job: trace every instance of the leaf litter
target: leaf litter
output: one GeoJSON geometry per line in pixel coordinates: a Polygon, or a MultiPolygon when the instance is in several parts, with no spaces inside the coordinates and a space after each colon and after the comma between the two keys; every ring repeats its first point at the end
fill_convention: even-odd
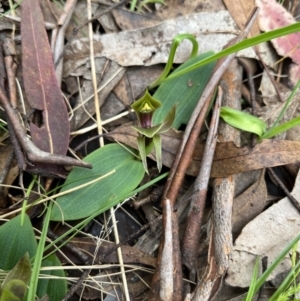
{"type": "MultiPolygon", "coordinates": [[[[228,13],[220,3],[215,9],[198,12],[195,8],[204,4],[185,1],[184,16],[178,17],[179,1],[172,1],[170,8],[166,6],[147,14],[154,17],[146,22],[132,20],[142,15],[116,9],[96,17],[108,1],[103,4],[93,3],[92,7],[95,27],[96,74],[102,117],[115,119],[105,127],[110,132],[106,138],[116,140],[132,148],[131,155],[119,145],[116,150],[104,148],[112,167],[99,159],[99,165],[107,165],[107,172],[111,171],[120,153],[128,156],[130,163],[120,166],[128,176],[103,183],[97,186],[91,186],[92,192],[85,190],[72,192],[61,202],[59,198],[52,214],[53,220],[71,220],[93,215],[101,205],[102,197],[109,208],[114,201],[114,194],[119,194],[117,185],[127,180],[126,191],[121,192],[124,196],[134,189],[141,180],[144,171],[134,155],[137,134],[131,127],[133,116],[130,112],[118,118],[118,114],[128,110],[132,102],[138,98],[145,88],[159,76],[161,63],[167,62],[170,43],[175,35],[182,32],[194,34],[199,42],[199,53],[219,50],[243,28],[248,13],[240,13],[227,3],[228,13]],[[106,33],[99,35],[99,26],[106,33]],[[74,211],[65,214],[68,207],[74,211]],[[104,194],[106,188],[110,196],[104,194]],[[124,31],[116,32],[120,27],[124,31]],[[122,24],[126,18],[127,25],[122,24]]],[[[250,283],[255,256],[269,256],[270,263],[285,245],[299,233],[297,221],[299,214],[286,197],[273,205],[270,200],[270,181],[263,170],[257,173],[259,177],[250,175],[251,171],[299,162],[299,142],[291,138],[287,140],[267,140],[254,146],[237,143],[240,147],[229,141],[218,142],[212,166],[211,178],[227,178],[230,191],[240,191],[232,194],[233,204],[232,230],[235,241],[231,253],[230,248],[223,253],[231,256],[229,263],[225,262],[223,274],[228,269],[225,285],[247,287],[250,283]],[[245,173],[248,183],[238,182],[245,173]]],[[[90,127],[95,129],[93,117],[95,113],[89,56],[89,41],[87,37],[87,19],[82,12],[86,10],[86,3],[80,0],[76,5],[74,15],[66,32],[66,43],[64,53],[64,64],[62,93],[56,78],[47,36],[43,34],[38,40],[34,50],[32,42],[37,35],[36,30],[43,31],[43,19],[33,18],[24,10],[21,18],[22,70],[18,69],[17,76],[24,90],[26,108],[35,109],[35,115],[43,118],[38,122],[29,118],[30,132],[34,145],[47,152],[65,156],[69,145],[69,127],[72,129],[72,147],[94,135],[94,131],[77,137],[80,130],[90,127]],[[79,27],[78,36],[74,35],[74,28],[79,27]],[[39,61],[42,67],[34,66],[39,61]],[[23,25],[31,22],[34,26],[23,25]]],[[[134,267],[128,269],[128,288],[136,296],[148,297],[147,286],[137,279],[143,278],[150,282],[148,266],[153,267],[162,229],[159,223],[151,229],[161,229],[154,233],[145,229],[143,237],[123,247],[124,264],[135,263],[134,267]],[[143,255],[137,248],[142,249],[151,244],[150,255],[143,255]],[[135,288],[133,278],[138,284],[135,288]]],[[[186,123],[188,118],[183,110],[176,124],[176,129],[162,134],[162,162],[166,170],[171,167],[186,123]]],[[[108,237],[99,234],[107,216],[98,214],[80,235],[87,236],[91,249],[73,240],[75,246],[88,252],[104,263],[115,263],[118,259],[109,256],[104,260],[97,258],[97,244],[108,237]]],[[[118,226],[121,240],[126,239],[147,221],[126,205],[117,210],[119,222],[118,226]],[[124,217],[129,211],[134,219],[124,217]]],[[[12,161],[10,170],[4,163],[10,162],[11,146],[5,139],[5,146],[1,146],[1,163],[5,172],[1,175],[1,183],[11,185],[17,176],[16,163],[12,161]]],[[[21,194],[3,186],[1,193],[1,215],[12,212],[13,208],[20,209],[21,194]]],[[[196,143],[196,148],[187,175],[194,177],[198,174],[206,136],[204,127],[196,143]]],[[[53,2],[48,2],[42,8],[45,21],[54,24],[63,11],[53,2]]],[[[259,112],[263,119],[272,119],[282,107],[281,103],[271,105],[266,102],[259,103],[259,112]]],[[[84,292],[84,299],[96,298],[94,291],[112,292],[112,287],[100,287],[103,280],[95,280],[90,291],[82,286],[77,289],[84,292]]],[[[264,64],[276,71],[274,51],[258,46],[264,64]]],[[[267,19],[286,10],[274,4],[267,8],[260,1],[262,19],[267,19]],[[268,15],[270,8],[273,13],[268,15]]],[[[182,43],[174,63],[183,63],[190,54],[190,43],[182,43]]],[[[291,57],[297,65],[296,53],[281,47],[274,43],[278,55],[291,57]]],[[[290,119],[297,116],[298,95],[296,96],[284,119],[290,119]]],[[[76,168],[70,173],[83,183],[90,174],[84,170],[76,168]]],[[[287,257],[279,270],[272,274],[271,279],[290,268],[290,262],[287,257]]],[[[200,263],[199,270],[215,264],[211,253],[213,246],[210,242],[209,263],[200,263]]],[[[4,17],[0,23],[0,30],[11,29],[11,21],[4,17]]],[[[211,208],[209,205],[204,215],[204,223],[211,224],[211,208]]],[[[296,128],[279,138],[295,137],[299,140],[296,128]]],[[[254,51],[246,50],[239,55],[257,59],[254,51]]],[[[58,257],[45,262],[45,266],[60,265],[58,257]]],[[[204,292],[197,287],[194,298],[204,300],[204,292]]],[[[99,147],[94,141],[86,147],[87,154],[99,147]]],[[[239,1],[245,12],[252,10],[247,1],[239,1]]],[[[291,83],[295,83],[299,77],[295,71],[288,76],[291,83]]],[[[154,215],[159,215],[159,204],[150,207],[154,215]]],[[[179,205],[178,214],[179,220],[184,220],[184,211],[179,205]]],[[[183,194],[192,184],[188,177],[183,188],[183,194]]],[[[188,77],[184,82],[187,87],[197,84],[188,77]]],[[[282,22],[295,22],[284,12],[282,22]]],[[[107,272],[119,273],[117,267],[107,266],[107,272]]],[[[201,244],[201,252],[207,253],[207,244],[204,240],[201,244]]],[[[59,225],[56,230],[58,235],[66,231],[63,225],[59,225]]],[[[292,194],[298,199],[297,191],[298,175],[292,194]]],[[[213,191],[219,184],[217,179],[209,189],[213,191]]],[[[260,21],[260,30],[267,31],[272,28],[263,26],[260,21]]],[[[94,166],[93,172],[99,177],[102,173],[94,166]]],[[[28,216],[35,217],[38,213],[31,209],[28,216]]],[[[35,186],[29,198],[34,201],[33,193],[38,190],[35,186]]],[[[181,200],[187,206],[190,195],[181,200]]],[[[110,281],[119,282],[118,276],[113,276],[110,281]]],[[[24,0],[25,4],[33,4],[33,0],[24,0]]],[[[252,35],[259,32],[257,24],[252,35]]],[[[30,225],[26,219],[26,228],[32,229],[30,225]]],[[[203,230],[202,235],[213,235],[203,230]]],[[[85,156],[86,152],[82,149],[80,156],[85,156]]],[[[283,91],[280,98],[287,99],[283,91]]],[[[184,107],[191,104],[186,99],[184,107]]],[[[3,233],[8,236],[7,231],[1,227],[3,233]]],[[[41,291],[49,293],[49,287],[41,291]]],[[[224,295],[220,300],[232,297],[224,295]]],[[[66,181],[73,182],[71,175],[66,181]]],[[[39,5],[35,3],[33,8],[37,9],[39,5]]],[[[100,272],[99,279],[105,277],[100,272]]],[[[163,293],[167,296],[168,292],[167,288],[163,293]]],[[[102,300],[108,300],[108,294],[102,300]]],[[[15,13],[20,13],[18,6],[15,13]]],[[[43,163],[45,169],[50,167],[43,163]]],[[[156,160],[151,153],[150,158],[156,160]]],[[[105,248],[105,242],[100,248],[105,248]]]]}

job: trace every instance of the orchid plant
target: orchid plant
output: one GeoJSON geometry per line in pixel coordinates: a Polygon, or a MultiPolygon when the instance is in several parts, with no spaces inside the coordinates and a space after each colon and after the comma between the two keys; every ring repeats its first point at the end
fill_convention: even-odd
{"type": "Polygon", "coordinates": [[[175,118],[176,108],[175,104],[162,122],[156,125],[152,125],[152,120],[154,112],[161,106],[161,102],[151,96],[147,89],[143,97],[131,105],[132,109],[136,112],[139,122],[139,126],[132,126],[140,135],[137,139],[137,141],[140,157],[143,163],[144,169],[148,173],[147,161],[146,158],[151,152],[154,148],[156,155],[157,167],[160,173],[162,166],[162,153],[161,149],[162,145],[161,138],[160,134],[166,132],[170,129],[175,118]]]}

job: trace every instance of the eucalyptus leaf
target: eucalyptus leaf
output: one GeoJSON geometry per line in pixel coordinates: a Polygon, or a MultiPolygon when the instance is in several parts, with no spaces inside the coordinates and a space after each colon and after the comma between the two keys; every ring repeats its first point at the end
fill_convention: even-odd
{"type": "MultiPolygon", "coordinates": [[[[188,121],[209,79],[211,75],[216,62],[211,62],[211,63],[173,79],[162,83],[153,96],[155,99],[159,99],[163,105],[155,111],[153,118],[153,124],[160,124],[168,114],[171,108],[177,103],[176,112],[176,116],[172,126],[178,130],[181,124],[186,124],[188,121]]],[[[188,67],[214,54],[212,52],[208,52],[190,59],[175,70],[171,75],[175,74],[188,67]]]]}
{"type": "MultiPolygon", "coordinates": [[[[48,275],[49,278],[44,277],[39,280],[38,284],[37,295],[41,298],[46,295],[49,295],[49,300],[54,301],[61,301],[67,292],[67,283],[65,278],[64,280],[65,274],[63,268],[61,269],[54,269],[40,272],[44,275],[48,275]]],[[[56,255],[52,254],[42,261],[42,267],[57,267],[61,266],[60,260],[58,259],[56,255]]]]}
{"type": "Polygon", "coordinates": [[[35,235],[29,218],[26,213],[23,224],[21,226],[21,215],[16,216],[4,224],[0,228],[0,269],[7,270],[11,270],[27,251],[30,257],[33,257],[36,253],[37,248],[37,244],[35,235]]]}
{"type": "Polygon", "coordinates": [[[227,107],[222,107],[220,111],[220,117],[222,117],[225,122],[232,126],[241,130],[256,134],[260,137],[266,132],[266,123],[260,119],[250,114],[246,113],[227,107]]]}
{"type": "Polygon", "coordinates": [[[64,192],[80,185],[84,184],[89,180],[94,180],[109,173],[114,172],[96,183],[90,185],[76,191],[67,194],[57,198],[56,203],[53,207],[51,219],[56,221],[81,219],[89,216],[97,212],[101,213],[114,206],[123,200],[124,196],[128,195],[141,181],[144,175],[144,171],[142,162],[138,160],[135,156],[123,147],[118,144],[109,144],[95,151],[86,157],[84,161],[93,164],[93,169],[91,170],[75,167],[70,173],[61,192],[64,192]]]}

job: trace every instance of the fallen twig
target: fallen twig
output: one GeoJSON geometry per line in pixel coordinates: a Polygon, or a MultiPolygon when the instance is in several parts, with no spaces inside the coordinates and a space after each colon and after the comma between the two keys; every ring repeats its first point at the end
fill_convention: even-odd
{"type": "Polygon", "coordinates": [[[211,168],[215,150],[217,141],[217,132],[219,121],[219,116],[223,92],[219,86],[218,95],[214,108],[204,152],[203,155],[200,170],[194,184],[194,190],[188,215],[186,229],[184,235],[182,253],[182,261],[185,266],[187,266],[191,273],[190,280],[195,281],[197,268],[198,251],[198,247],[201,229],[202,219],[206,197],[211,168]]]}

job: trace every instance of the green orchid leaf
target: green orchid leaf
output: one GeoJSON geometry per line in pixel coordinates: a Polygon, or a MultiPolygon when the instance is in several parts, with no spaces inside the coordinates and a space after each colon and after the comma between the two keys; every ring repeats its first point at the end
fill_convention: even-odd
{"type": "Polygon", "coordinates": [[[228,55],[242,50],[259,44],[279,37],[294,33],[299,32],[299,25],[297,21],[296,23],[280,28],[270,31],[263,33],[252,38],[248,38],[225,49],[215,54],[213,54],[200,61],[196,62],[189,66],[187,66],[178,73],[172,73],[169,77],[164,80],[166,81],[170,81],[185,74],[194,70],[209,63],[217,61],[219,59],[228,55]]]}
{"type": "MultiPolygon", "coordinates": [[[[187,124],[194,109],[211,75],[216,62],[208,64],[174,79],[163,82],[158,88],[153,97],[160,100],[163,105],[155,111],[152,122],[155,124],[161,124],[172,108],[177,103],[176,114],[172,127],[178,129],[183,124],[187,124]]],[[[177,68],[171,75],[176,74],[182,70],[206,58],[211,56],[214,52],[209,52],[197,56],[189,60],[177,68]]]]}
{"type": "Polygon", "coordinates": [[[60,261],[55,254],[53,254],[44,259],[42,263],[42,267],[53,267],[53,269],[40,272],[44,275],[48,275],[48,278],[44,277],[39,280],[38,284],[37,295],[41,298],[46,295],[49,296],[49,300],[54,301],[61,301],[67,292],[67,283],[65,277],[66,276],[63,268],[57,270],[57,267],[62,267],[60,261]]]}
{"type": "Polygon", "coordinates": [[[162,167],[162,143],[161,136],[159,135],[155,135],[152,139],[154,146],[156,155],[157,167],[159,172],[161,171],[162,167]]]}
{"type": "Polygon", "coordinates": [[[176,51],[181,42],[186,39],[190,41],[191,42],[193,47],[191,53],[190,58],[192,58],[196,56],[198,52],[198,43],[194,36],[191,34],[179,34],[173,39],[167,63],[162,73],[157,80],[154,81],[149,87],[149,89],[152,89],[157,86],[161,84],[163,80],[167,77],[172,67],[176,51]]]}
{"type": "Polygon", "coordinates": [[[92,184],[75,191],[69,193],[57,198],[55,205],[53,206],[51,219],[56,221],[81,219],[94,214],[96,212],[101,213],[123,201],[124,197],[134,190],[141,181],[144,175],[144,170],[142,162],[137,159],[134,155],[119,144],[109,144],[95,151],[86,157],[84,161],[93,164],[93,169],[91,170],[75,167],[70,173],[61,192],[65,192],[76,187],[87,183],[88,181],[100,178],[98,182],[92,184]]]}
{"type": "Polygon", "coordinates": [[[296,126],[300,125],[300,117],[297,117],[285,123],[275,127],[267,131],[262,137],[262,139],[268,139],[273,137],[281,133],[289,130],[290,129],[295,127],[296,126]]]}
{"type": "Polygon", "coordinates": [[[147,160],[146,145],[146,141],[145,143],[146,137],[142,136],[143,137],[137,137],[137,143],[139,151],[140,157],[142,161],[144,168],[144,169],[148,175],[149,174],[147,164],[147,160]]]}
{"type": "Polygon", "coordinates": [[[256,134],[260,137],[266,132],[266,123],[258,118],[250,114],[246,113],[227,107],[222,107],[220,111],[220,117],[222,117],[225,122],[232,126],[241,130],[256,134]]]}
{"type": "Polygon", "coordinates": [[[21,224],[21,215],[16,216],[4,224],[0,228],[0,269],[5,270],[12,270],[19,260],[28,252],[30,258],[35,256],[37,248],[37,243],[33,229],[29,218],[27,214],[25,214],[23,224],[21,224]]]}
{"type": "Polygon", "coordinates": [[[1,285],[0,297],[0,301],[7,301],[22,300],[25,296],[27,285],[30,279],[31,275],[31,264],[28,252],[17,262],[17,263],[13,269],[8,273],[1,285]]]}
{"type": "Polygon", "coordinates": [[[163,128],[163,124],[161,122],[161,124],[154,126],[153,126],[149,128],[144,128],[136,126],[132,126],[136,131],[145,136],[149,138],[152,138],[155,134],[159,133],[162,128],[163,128]]]}

